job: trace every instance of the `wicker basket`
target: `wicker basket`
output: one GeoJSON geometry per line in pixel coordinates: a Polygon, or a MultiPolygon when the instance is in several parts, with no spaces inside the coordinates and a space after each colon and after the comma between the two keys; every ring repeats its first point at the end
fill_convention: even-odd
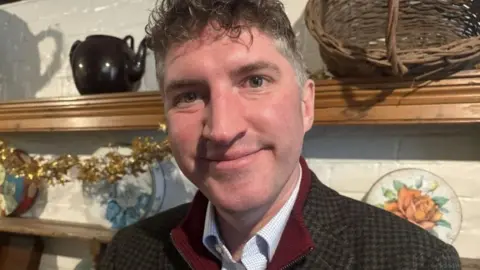
{"type": "Polygon", "coordinates": [[[308,30],[318,42],[320,53],[329,72],[336,77],[409,76],[424,77],[434,73],[445,71],[451,72],[463,69],[473,68],[480,59],[480,30],[479,19],[480,1],[472,0],[309,0],[306,7],[305,19],[308,30]]]}

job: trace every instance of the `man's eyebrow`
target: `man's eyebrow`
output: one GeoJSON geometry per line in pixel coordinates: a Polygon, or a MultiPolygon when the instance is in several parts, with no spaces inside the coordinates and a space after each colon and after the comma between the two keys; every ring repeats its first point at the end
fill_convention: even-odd
{"type": "Polygon", "coordinates": [[[270,62],[264,61],[255,61],[257,62],[250,63],[242,66],[229,73],[233,77],[239,77],[247,75],[257,71],[264,70],[271,70],[276,73],[280,75],[280,68],[275,64],[270,62]]]}
{"type": "MultiPolygon", "coordinates": [[[[270,62],[264,61],[255,61],[257,62],[250,63],[239,67],[230,72],[230,76],[235,77],[239,77],[247,75],[257,71],[264,70],[271,70],[277,74],[280,74],[280,68],[275,64],[270,62]]],[[[197,79],[179,79],[177,80],[172,80],[165,85],[165,89],[164,93],[174,92],[183,89],[195,86],[197,87],[200,85],[209,85],[205,80],[197,79]]]]}
{"type": "Polygon", "coordinates": [[[169,82],[168,83],[165,87],[165,93],[173,92],[186,88],[200,85],[204,85],[207,83],[203,80],[191,79],[180,79],[178,80],[173,80],[169,82]]]}

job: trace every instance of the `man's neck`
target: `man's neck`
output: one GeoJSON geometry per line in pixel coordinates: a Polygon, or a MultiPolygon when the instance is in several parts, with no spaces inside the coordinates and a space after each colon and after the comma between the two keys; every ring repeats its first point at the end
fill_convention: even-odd
{"type": "Polygon", "coordinates": [[[275,200],[260,207],[245,212],[237,213],[239,212],[233,213],[216,209],[216,220],[222,237],[234,260],[239,261],[240,260],[243,248],[247,241],[266,225],[284,205],[291,195],[299,179],[301,167],[297,165],[293,172],[275,200]]]}

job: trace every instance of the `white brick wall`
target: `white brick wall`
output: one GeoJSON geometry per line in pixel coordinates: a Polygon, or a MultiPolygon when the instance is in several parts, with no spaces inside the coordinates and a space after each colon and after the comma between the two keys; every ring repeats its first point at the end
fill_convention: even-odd
{"type": "Polygon", "coordinates": [[[467,126],[442,125],[435,126],[375,127],[371,126],[359,127],[317,127],[307,135],[304,150],[304,154],[312,168],[323,182],[347,196],[360,200],[376,181],[385,174],[398,168],[420,168],[430,171],[444,179],[455,191],[460,198],[463,212],[463,221],[461,231],[454,244],[462,257],[480,258],[480,253],[477,248],[480,241],[480,182],[478,178],[480,167],[480,153],[476,150],[480,143],[478,139],[480,132],[479,128],[475,126],[467,126]]]}
{"type": "MultiPolygon", "coordinates": [[[[447,180],[461,198],[464,219],[461,233],[454,244],[463,257],[480,258],[480,252],[477,248],[480,238],[480,181],[477,177],[480,173],[479,128],[474,126],[431,126],[377,127],[362,127],[316,127],[307,135],[304,153],[312,167],[322,181],[344,194],[360,200],[370,187],[382,174],[397,168],[414,166],[432,171],[447,180]]],[[[53,96],[77,95],[71,76],[68,55],[71,44],[78,39],[83,40],[87,35],[95,33],[109,34],[122,37],[128,34],[134,35],[137,45],[142,37],[149,10],[156,0],[95,0],[85,1],[63,0],[26,0],[18,3],[0,6],[0,56],[0,98],[6,100],[53,96]],[[50,38],[39,41],[37,36],[46,30],[50,38]]],[[[67,152],[88,155],[97,147],[109,142],[128,141],[136,135],[160,135],[153,132],[95,132],[48,134],[0,134],[1,137],[32,153],[54,154],[67,152]]],[[[86,222],[81,187],[77,182],[48,189],[32,213],[43,218],[86,222]]],[[[74,269],[82,258],[88,257],[87,243],[63,240],[48,240],[46,253],[42,261],[42,269],[74,269]]],[[[310,69],[315,70],[322,66],[315,45],[304,26],[302,13],[306,0],[284,0],[287,12],[301,41],[310,69]]],[[[165,209],[190,199],[194,189],[188,182],[180,180],[168,183],[165,209]]],[[[154,77],[153,59],[149,54],[147,70],[142,82],[141,90],[153,90],[157,88],[154,77]]]]}

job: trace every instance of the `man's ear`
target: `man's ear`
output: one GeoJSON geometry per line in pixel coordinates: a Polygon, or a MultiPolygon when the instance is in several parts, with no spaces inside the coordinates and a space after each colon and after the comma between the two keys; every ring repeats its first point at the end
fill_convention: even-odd
{"type": "Polygon", "coordinates": [[[308,131],[312,128],[314,120],[315,108],[315,84],[313,80],[309,79],[305,82],[305,83],[302,89],[302,108],[303,118],[304,132],[308,131]]]}

